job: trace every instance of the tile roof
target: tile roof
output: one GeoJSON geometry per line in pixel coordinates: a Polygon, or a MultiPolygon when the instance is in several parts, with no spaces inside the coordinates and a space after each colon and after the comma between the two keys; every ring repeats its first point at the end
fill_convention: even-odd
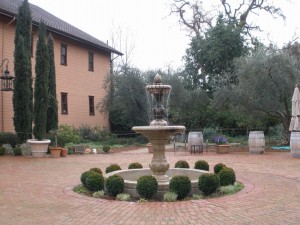
{"type": "MultiPolygon", "coordinates": [[[[83,43],[87,44],[99,49],[120,55],[124,55],[122,53],[113,48],[101,41],[86,33],[72,25],[62,20],[39,7],[30,3],[29,2],[31,11],[33,24],[38,26],[39,22],[43,20],[47,27],[47,29],[54,33],[56,33],[67,37],[77,41],[83,43]]],[[[13,17],[13,16],[17,16],[19,6],[22,4],[23,0],[0,0],[0,14],[2,14],[13,17]]]]}

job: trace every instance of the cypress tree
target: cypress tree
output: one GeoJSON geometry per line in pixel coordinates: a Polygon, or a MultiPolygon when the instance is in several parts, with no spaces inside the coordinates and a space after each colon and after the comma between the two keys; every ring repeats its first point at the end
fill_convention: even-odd
{"type": "Polygon", "coordinates": [[[41,21],[39,26],[39,30],[38,39],[36,50],[36,61],[35,70],[36,76],[35,80],[34,97],[34,126],[33,133],[36,139],[41,140],[43,139],[46,133],[47,116],[48,98],[48,80],[49,66],[48,53],[46,39],[46,29],[45,25],[43,21],[41,21]]]}
{"type": "Polygon", "coordinates": [[[48,51],[49,57],[49,73],[48,80],[49,84],[48,99],[47,121],[47,127],[46,132],[48,132],[52,130],[57,130],[58,128],[58,109],[56,93],[56,75],[55,70],[54,53],[54,49],[53,38],[51,34],[49,34],[47,44],[48,51]]]}
{"type": "Polygon", "coordinates": [[[15,131],[18,135],[19,141],[24,141],[31,138],[32,130],[32,122],[33,100],[32,79],[31,56],[31,43],[32,23],[31,12],[29,6],[28,0],[24,0],[22,4],[19,8],[17,18],[15,38],[14,65],[15,76],[14,85],[13,99],[14,117],[13,119],[14,123],[15,131]]]}
{"type": "Polygon", "coordinates": [[[14,108],[14,122],[15,130],[17,133],[19,140],[23,142],[28,138],[31,138],[32,128],[32,111],[30,108],[29,104],[23,104],[26,102],[30,102],[30,89],[28,88],[30,84],[28,77],[28,71],[30,71],[31,63],[26,55],[24,40],[22,36],[19,37],[18,43],[16,47],[14,55],[15,61],[15,74],[16,74],[14,82],[13,104],[14,108]]]}

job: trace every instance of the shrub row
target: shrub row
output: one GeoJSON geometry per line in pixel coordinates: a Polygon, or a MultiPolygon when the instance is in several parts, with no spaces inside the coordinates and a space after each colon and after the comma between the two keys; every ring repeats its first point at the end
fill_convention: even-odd
{"type": "Polygon", "coordinates": [[[0,146],[0,156],[2,156],[6,154],[8,154],[12,155],[19,156],[23,155],[22,150],[22,148],[18,145],[16,145],[13,149],[10,144],[6,144],[2,146],[0,146]],[[6,145],[10,147],[9,150],[5,149],[7,148],[3,146],[7,146],[6,145]]]}
{"type": "Polygon", "coordinates": [[[101,169],[97,168],[92,168],[88,171],[86,171],[82,173],[80,178],[82,185],[92,192],[96,192],[101,191],[106,187],[106,190],[108,194],[115,197],[118,194],[122,193],[124,189],[124,182],[123,178],[117,175],[114,175],[109,177],[105,180],[102,173],[101,169]]]}
{"type": "MultiPolygon", "coordinates": [[[[209,171],[209,164],[204,160],[199,160],[195,162],[194,169],[209,171]]],[[[187,161],[183,160],[180,160],[175,163],[175,168],[190,168],[190,167],[187,161]]]]}
{"type": "MultiPolygon", "coordinates": [[[[104,189],[111,196],[115,197],[124,191],[124,179],[118,175],[113,175],[104,180],[104,178],[101,169],[97,168],[92,168],[88,171],[85,171],[80,177],[82,185],[92,192],[100,191],[104,189]]],[[[214,166],[214,173],[205,173],[198,177],[198,189],[206,195],[209,195],[215,192],[222,186],[232,185],[235,183],[236,179],[234,170],[221,163],[219,163],[214,166]]],[[[169,183],[169,197],[172,196],[171,200],[175,197],[180,200],[188,196],[191,191],[191,182],[188,176],[177,175],[172,177],[169,183]]],[[[158,183],[154,176],[148,175],[146,176],[141,176],[137,181],[136,190],[141,198],[150,199],[158,192],[158,183]]],[[[208,163],[203,160],[198,160],[195,164],[195,169],[208,170],[209,168],[208,163]]],[[[106,168],[106,174],[117,170],[121,170],[121,167],[117,164],[112,164],[106,168]]],[[[177,168],[188,168],[187,162],[181,160],[176,163],[177,168]]],[[[130,169],[135,169],[142,168],[142,164],[134,162],[127,167],[130,169]]]]}
{"type": "MultiPolygon", "coordinates": [[[[110,165],[106,168],[105,172],[108,173],[119,170],[121,170],[121,168],[117,163],[116,165],[115,163],[110,165]]],[[[128,167],[128,169],[139,169],[143,168],[142,164],[141,164],[137,162],[132,162],[134,163],[130,163],[128,167]]]]}

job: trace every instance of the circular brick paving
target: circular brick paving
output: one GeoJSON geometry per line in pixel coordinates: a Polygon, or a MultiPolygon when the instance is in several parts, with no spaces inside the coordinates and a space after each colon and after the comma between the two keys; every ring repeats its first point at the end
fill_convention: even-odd
{"type": "Polygon", "coordinates": [[[173,203],[163,202],[149,202],[143,203],[112,201],[87,197],[73,192],[71,188],[80,183],[80,174],[93,167],[100,167],[103,172],[110,163],[119,163],[124,170],[132,162],[140,162],[144,167],[148,167],[152,155],[145,150],[141,150],[95,155],[69,155],[65,158],[41,158],[4,156],[0,158],[0,224],[127,224],[237,224],[300,224],[300,159],[291,158],[290,153],[280,152],[267,152],[262,155],[252,155],[246,152],[237,152],[224,155],[219,155],[212,152],[192,155],[187,152],[179,152],[175,154],[171,151],[166,153],[171,168],[177,160],[187,160],[192,168],[196,160],[203,159],[209,163],[211,172],[216,163],[222,162],[236,171],[237,179],[246,186],[242,191],[236,194],[219,198],[200,200],[182,201],[173,203]]]}

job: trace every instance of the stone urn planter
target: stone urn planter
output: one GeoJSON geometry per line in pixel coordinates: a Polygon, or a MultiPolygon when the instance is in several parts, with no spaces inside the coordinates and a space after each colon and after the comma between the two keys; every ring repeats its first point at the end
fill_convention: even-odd
{"type": "Polygon", "coordinates": [[[229,153],[230,147],[230,145],[228,144],[224,144],[220,145],[217,145],[216,148],[216,153],[219,154],[225,154],[229,153]]]}
{"type": "Polygon", "coordinates": [[[62,148],[60,147],[49,147],[51,155],[51,157],[55,157],[56,158],[61,156],[61,154],[62,148]]]}
{"type": "Polygon", "coordinates": [[[32,156],[35,157],[45,157],[48,151],[48,147],[51,142],[49,139],[38,140],[36,139],[28,139],[27,142],[29,144],[31,151],[32,156]]]}

